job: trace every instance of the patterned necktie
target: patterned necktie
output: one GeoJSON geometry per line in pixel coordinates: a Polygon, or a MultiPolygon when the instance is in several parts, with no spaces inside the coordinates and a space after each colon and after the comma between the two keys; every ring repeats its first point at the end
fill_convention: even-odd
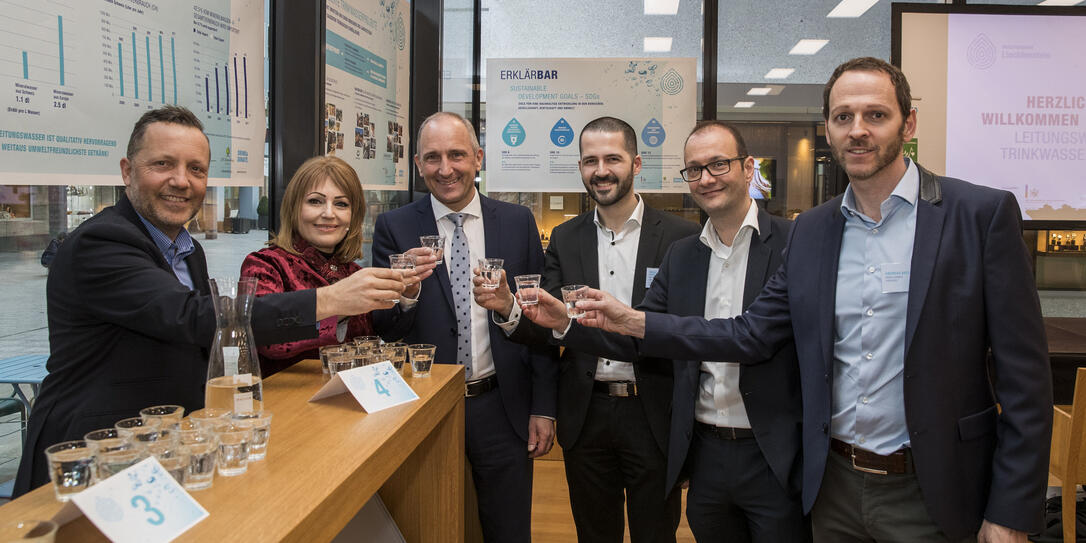
{"type": "Polygon", "coordinates": [[[468,244],[463,227],[465,215],[461,213],[450,213],[447,217],[452,221],[455,227],[450,247],[451,251],[445,255],[449,265],[451,286],[457,323],[457,362],[465,365],[467,380],[472,377],[471,316],[471,300],[472,294],[471,269],[468,244]]]}

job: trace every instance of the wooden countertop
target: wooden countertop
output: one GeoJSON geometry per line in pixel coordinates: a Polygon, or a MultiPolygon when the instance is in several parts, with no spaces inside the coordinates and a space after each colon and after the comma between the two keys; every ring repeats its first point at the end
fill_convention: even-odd
{"type": "MultiPolygon", "coordinates": [[[[459,447],[446,447],[452,463],[463,464],[462,425],[464,378],[463,366],[434,364],[430,379],[406,379],[421,399],[373,414],[366,414],[349,393],[312,403],[306,402],[326,381],[321,377],[319,361],[308,359],[269,378],[264,385],[265,409],[274,413],[266,460],[251,463],[246,474],[234,477],[216,477],[212,488],[190,493],[211,514],[176,541],[326,541],[334,537],[450,413],[460,416],[459,447]]],[[[0,521],[53,518],[63,505],[55,500],[51,485],[46,485],[0,508],[0,521]]],[[[57,541],[102,541],[106,538],[82,515],[59,530],[57,541]]],[[[436,493],[441,481],[419,481],[436,493]]],[[[444,435],[456,441],[456,432],[445,430],[444,435]]],[[[450,487],[459,503],[463,492],[450,487]]]]}

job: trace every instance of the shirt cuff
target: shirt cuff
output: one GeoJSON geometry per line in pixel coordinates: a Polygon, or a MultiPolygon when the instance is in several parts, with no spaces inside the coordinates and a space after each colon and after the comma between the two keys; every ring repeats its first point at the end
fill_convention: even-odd
{"type": "Polygon", "coordinates": [[[566,328],[560,333],[556,330],[552,330],[553,337],[559,340],[564,339],[565,335],[567,335],[573,323],[573,319],[570,319],[568,324],[566,328]]]}
{"type": "Polygon", "coordinates": [[[400,302],[402,310],[408,310],[414,307],[418,303],[421,292],[421,287],[415,297],[409,297],[402,295],[400,297],[400,302]]]}
{"type": "Polygon", "coordinates": [[[542,415],[532,415],[530,416],[546,419],[552,421],[556,421],[556,418],[554,417],[542,415]]]}
{"type": "Polygon", "coordinates": [[[512,334],[516,329],[518,325],[522,314],[520,306],[518,304],[514,303],[510,314],[506,320],[502,321],[500,316],[497,312],[493,312],[493,321],[504,331],[507,336],[512,334]]]}

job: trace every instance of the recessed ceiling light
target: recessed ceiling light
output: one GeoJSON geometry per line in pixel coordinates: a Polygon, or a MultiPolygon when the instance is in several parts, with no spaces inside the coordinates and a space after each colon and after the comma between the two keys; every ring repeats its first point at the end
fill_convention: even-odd
{"type": "Polygon", "coordinates": [[[869,8],[876,4],[878,0],[842,0],[837,5],[827,16],[829,18],[854,18],[862,16],[869,8]]]}
{"type": "Polygon", "coordinates": [[[740,101],[735,103],[734,108],[751,108],[754,106],[755,102],[751,101],[740,101]]]}
{"type": "Polygon", "coordinates": [[[828,40],[822,39],[800,39],[797,43],[789,52],[790,55],[814,55],[828,43],[828,40]]]}
{"type": "Polygon", "coordinates": [[[676,15],[679,7],[679,0],[644,0],[644,15],[676,15]]]}
{"type": "Polygon", "coordinates": [[[644,52],[670,52],[671,50],[673,38],[671,37],[644,37],[644,52]]]}
{"type": "Polygon", "coordinates": [[[758,96],[764,96],[769,94],[773,89],[769,87],[755,87],[748,90],[747,95],[758,96]]]}
{"type": "Polygon", "coordinates": [[[764,78],[769,79],[784,79],[790,76],[795,70],[791,68],[774,68],[765,74],[764,78]]]}
{"type": "Polygon", "coordinates": [[[1070,6],[1080,4],[1084,0],[1044,0],[1037,5],[1044,6],[1070,6]]]}

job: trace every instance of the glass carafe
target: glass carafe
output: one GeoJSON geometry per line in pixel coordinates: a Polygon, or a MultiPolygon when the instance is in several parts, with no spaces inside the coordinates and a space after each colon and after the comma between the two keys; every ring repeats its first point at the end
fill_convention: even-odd
{"type": "Polygon", "coordinates": [[[238,280],[231,278],[210,279],[210,286],[217,317],[216,330],[208,361],[208,377],[205,395],[205,407],[223,408],[238,413],[262,412],[262,382],[257,351],[250,324],[250,320],[256,287],[256,279],[244,277],[238,280]]]}

